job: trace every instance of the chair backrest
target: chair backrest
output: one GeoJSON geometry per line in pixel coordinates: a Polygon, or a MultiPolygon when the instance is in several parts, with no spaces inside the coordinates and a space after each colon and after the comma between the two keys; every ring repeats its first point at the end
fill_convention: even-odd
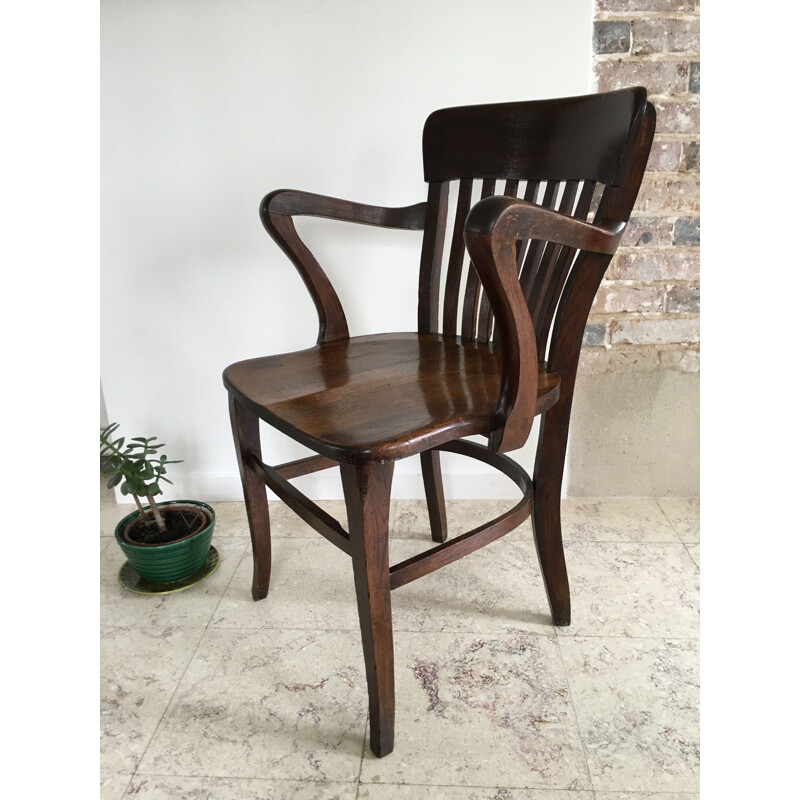
{"type": "MultiPolygon", "coordinates": [[[[429,189],[419,286],[419,332],[438,332],[486,342],[494,337],[492,310],[473,265],[465,263],[464,224],[469,210],[478,200],[496,194],[518,197],[596,224],[608,225],[628,220],[639,189],[653,135],[656,115],[641,86],[618,91],[563,99],[459,107],[435,111],[427,119],[423,134],[424,173],[429,189]],[[457,182],[455,210],[447,213],[452,182],[457,182]]],[[[567,315],[570,329],[582,334],[591,304],[612,255],[583,254],[567,247],[544,241],[518,242],[517,259],[520,281],[534,322],[540,363],[557,356],[547,350],[553,328],[567,315]]],[[[575,370],[580,342],[567,348],[575,370]]]]}

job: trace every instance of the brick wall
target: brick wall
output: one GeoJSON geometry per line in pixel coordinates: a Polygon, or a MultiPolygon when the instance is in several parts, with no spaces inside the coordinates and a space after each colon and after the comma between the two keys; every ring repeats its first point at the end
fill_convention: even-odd
{"type": "Polygon", "coordinates": [[[700,120],[699,0],[595,0],[594,14],[593,61],[596,90],[601,91],[635,85],[645,86],[658,114],[655,138],[647,172],[628,230],[597,297],[585,332],[581,366],[590,372],[652,370],[659,366],[684,371],[699,370],[699,249],[700,221],[699,146],[700,120]]]}

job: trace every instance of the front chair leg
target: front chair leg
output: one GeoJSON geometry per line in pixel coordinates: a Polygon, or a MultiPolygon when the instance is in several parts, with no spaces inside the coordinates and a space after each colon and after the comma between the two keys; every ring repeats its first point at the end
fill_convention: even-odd
{"type": "Polygon", "coordinates": [[[569,626],[571,619],[571,603],[568,577],[563,547],[560,512],[561,508],[561,488],[566,452],[569,416],[569,407],[566,408],[566,421],[559,419],[557,404],[541,418],[539,440],[533,479],[534,487],[533,513],[531,518],[540,566],[545,585],[554,625],[559,626],[569,626]]]}
{"type": "Polygon", "coordinates": [[[447,540],[447,530],[445,506],[440,461],[440,451],[430,450],[420,453],[423,480],[432,535],[432,539],[437,542],[442,543],[447,540]]]}
{"type": "Polygon", "coordinates": [[[395,706],[393,643],[390,592],[389,559],[389,507],[393,462],[358,465],[340,465],[349,527],[357,601],[366,669],[369,703],[370,746],[373,753],[380,758],[393,751],[395,706]]]}
{"type": "Polygon", "coordinates": [[[269,588],[271,565],[271,550],[268,502],[265,485],[249,466],[248,456],[252,454],[261,461],[261,447],[258,417],[247,409],[229,394],[229,409],[233,435],[242,484],[252,543],[254,564],[253,571],[252,596],[254,600],[260,600],[266,597],[269,588]]]}

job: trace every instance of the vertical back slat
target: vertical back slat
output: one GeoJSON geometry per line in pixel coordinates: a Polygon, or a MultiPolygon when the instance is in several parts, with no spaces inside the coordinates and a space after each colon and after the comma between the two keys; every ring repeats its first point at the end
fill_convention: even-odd
{"type": "Polygon", "coordinates": [[[429,188],[422,247],[418,296],[418,329],[420,333],[434,333],[438,331],[439,295],[442,255],[446,231],[449,182],[431,182],[429,188]]]}
{"type": "MultiPolygon", "coordinates": [[[[474,340],[476,329],[479,293],[481,288],[477,272],[474,266],[470,261],[465,291],[462,318],[461,334],[463,339],[469,341],[474,340]]],[[[484,199],[494,194],[495,186],[495,179],[484,179],[482,182],[481,195],[480,199],[484,199]]]]}
{"type": "Polygon", "coordinates": [[[473,180],[468,178],[460,181],[448,267],[446,278],[443,314],[443,334],[448,335],[456,335],[458,328],[458,317],[459,299],[465,250],[465,244],[463,232],[465,220],[471,206],[473,180]]]}
{"type": "MultiPolygon", "coordinates": [[[[535,327],[540,361],[544,361],[546,352],[547,340],[557,305],[569,273],[573,265],[577,251],[575,248],[564,248],[561,262],[557,268],[556,273],[547,292],[547,301],[539,320],[535,320],[535,327]]],[[[587,180],[583,185],[573,213],[574,218],[585,220],[588,214],[594,193],[595,183],[587,180]]]]}
{"type": "MultiPolygon", "coordinates": [[[[489,301],[488,296],[485,291],[482,291],[478,316],[476,339],[482,342],[488,342],[490,338],[493,320],[493,315],[489,301]]],[[[519,180],[506,180],[503,192],[503,196],[516,197],[519,186],[519,180]]]]}
{"type": "MultiPolygon", "coordinates": [[[[548,242],[544,249],[541,260],[533,280],[528,302],[534,324],[536,334],[540,360],[543,359],[545,342],[541,342],[542,334],[540,321],[549,299],[549,290],[551,286],[553,277],[563,265],[567,257],[566,248],[559,244],[548,242]]],[[[575,201],[579,181],[565,181],[563,194],[556,210],[562,213],[571,214],[575,201]]]]}
{"type": "MultiPolygon", "coordinates": [[[[530,240],[527,253],[520,274],[520,279],[523,295],[530,300],[533,281],[540,264],[546,242],[540,240],[530,240]]],[[[546,181],[544,194],[540,205],[549,208],[553,208],[557,195],[558,181],[546,181]]]]}

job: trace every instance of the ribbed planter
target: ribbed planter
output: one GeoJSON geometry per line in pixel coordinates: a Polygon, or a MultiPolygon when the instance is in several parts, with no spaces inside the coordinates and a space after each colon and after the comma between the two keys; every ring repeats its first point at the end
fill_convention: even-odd
{"type": "Polygon", "coordinates": [[[153,582],[168,583],[181,580],[191,575],[203,566],[208,556],[215,522],[214,510],[208,505],[198,501],[182,500],[157,503],[158,508],[165,508],[178,505],[190,505],[202,507],[210,517],[210,523],[203,529],[185,539],[160,545],[143,545],[131,544],[123,538],[123,532],[128,524],[140,514],[138,510],[128,515],[117,524],[115,531],[115,538],[133,567],[141,577],[153,582]]]}

